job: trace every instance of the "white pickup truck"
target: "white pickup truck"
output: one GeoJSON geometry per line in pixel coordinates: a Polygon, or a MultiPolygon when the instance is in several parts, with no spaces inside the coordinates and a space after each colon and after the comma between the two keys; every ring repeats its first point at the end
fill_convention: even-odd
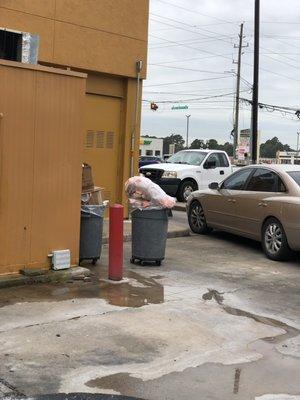
{"type": "Polygon", "coordinates": [[[183,150],[170,157],[166,163],[149,165],[140,168],[140,173],[157,184],[169,195],[177,197],[178,201],[186,201],[191,192],[202,189],[206,189],[211,182],[220,182],[233,172],[230,160],[226,152],[215,150],[183,150]]]}

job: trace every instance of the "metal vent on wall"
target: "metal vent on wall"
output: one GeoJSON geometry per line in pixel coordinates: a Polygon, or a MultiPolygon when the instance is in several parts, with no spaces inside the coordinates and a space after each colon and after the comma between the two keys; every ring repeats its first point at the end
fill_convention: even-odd
{"type": "Polygon", "coordinates": [[[87,148],[92,148],[94,144],[94,132],[92,131],[87,131],[86,137],[86,141],[85,146],[87,148]]]}
{"type": "Polygon", "coordinates": [[[96,134],[96,147],[99,148],[104,148],[105,134],[105,132],[103,131],[97,131],[96,134]]]}
{"type": "Polygon", "coordinates": [[[106,140],[106,148],[108,148],[112,149],[114,146],[114,132],[109,131],[108,133],[107,131],[106,140]]]}

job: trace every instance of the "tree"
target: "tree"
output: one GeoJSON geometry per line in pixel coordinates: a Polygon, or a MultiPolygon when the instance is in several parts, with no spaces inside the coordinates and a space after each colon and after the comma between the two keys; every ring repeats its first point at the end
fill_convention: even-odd
{"type": "Polygon", "coordinates": [[[260,146],[260,155],[261,157],[270,158],[275,158],[276,156],[277,151],[292,151],[292,150],[289,145],[285,144],[282,144],[277,137],[273,137],[273,138],[268,140],[260,146]]]}
{"type": "Polygon", "coordinates": [[[229,156],[233,156],[233,144],[228,142],[227,141],[224,145],[220,145],[220,150],[224,150],[228,155],[229,156]]]}
{"type": "Polygon", "coordinates": [[[217,140],[213,139],[210,139],[205,142],[201,139],[195,139],[191,144],[190,149],[205,149],[218,150],[222,150],[226,152],[229,156],[233,156],[233,146],[231,143],[227,142],[224,144],[219,144],[217,140]]]}
{"type": "Polygon", "coordinates": [[[200,139],[195,139],[191,144],[189,148],[192,149],[204,149],[206,148],[206,144],[205,144],[204,140],[200,139]]]}
{"type": "Polygon", "coordinates": [[[208,141],[207,139],[206,146],[207,148],[213,150],[218,150],[220,146],[219,145],[217,141],[218,140],[213,139],[209,139],[208,141]]]}
{"type": "Polygon", "coordinates": [[[171,134],[171,135],[164,138],[163,141],[163,152],[164,154],[168,154],[169,152],[169,145],[171,144],[175,144],[175,152],[176,152],[183,149],[184,147],[185,142],[182,136],[178,134],[171,134]]]}

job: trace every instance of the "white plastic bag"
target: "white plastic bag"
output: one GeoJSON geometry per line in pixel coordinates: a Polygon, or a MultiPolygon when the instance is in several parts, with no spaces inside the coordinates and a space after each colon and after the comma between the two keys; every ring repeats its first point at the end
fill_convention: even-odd
{"type": "Polygon", "coordinates": [[[130,202],[130,203],[133,208],[144,209],[161,209],[166,208],[170,209],[174,207],[176,201],[173,197],[169,196],[156,184],[149,179],[145,177],[141,176],[134,176],[128,180],[125,184],[125,190],[130,202]]]}

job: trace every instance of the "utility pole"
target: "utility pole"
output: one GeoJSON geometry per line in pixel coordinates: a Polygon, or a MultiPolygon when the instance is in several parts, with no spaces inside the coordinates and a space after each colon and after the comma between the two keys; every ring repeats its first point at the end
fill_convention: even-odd
{"type": "Polygon", "coordinates": [[[237,75],[236,73],[237,79],[236,88],[235,109],[235,113],[234,132],[234,136],[233,153],[235,159],[236,157],[236,151],[239,141],[239,104],[240,92],[241,70],[241,65],[242,49],[243,47],[247,47],[249,46],[248,42],[246,46],[243,46],[243,40],[244,38],[243,33],[244,23],[241,23],[240,28],[239,41],[239,45],[234,45],[234,48],[238,48],[238,61],[233,63],[237,64],[237,75]]]}
{"type": "Polygon", "coordinates": [[[190,115],[186,115],[187,120],[186,131],[186,147],[188,150],[189,144],[189,118],[192,116],[190,115]]]}
{"type": "Polygon", "coordinates": [[[258,161],[258,100],[259,78],[259,44],[260,12],[260,0],[255,0],[254,30],[254,59],[253,82],[252,109],[251,127],[252,133],[252,163],[256,164],[258,161]]]}
{"type": "Polygon", "coordinates": [[[298,159],[299,149],[299,137],[300,133],[298,130],[297,135],[297,148],[296,159],[298,159]]]}

